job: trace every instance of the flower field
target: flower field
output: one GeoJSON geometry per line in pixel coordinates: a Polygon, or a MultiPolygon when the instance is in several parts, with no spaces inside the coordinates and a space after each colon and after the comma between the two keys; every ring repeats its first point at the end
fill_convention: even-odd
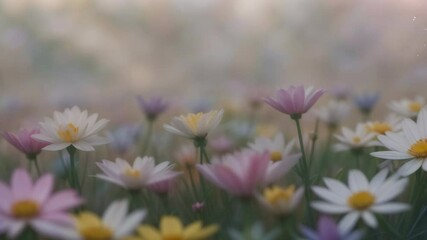
{"type": "Polygon", "coordinates": [[[163,122],[163,126],[158,123],[170,108],[171,102],[163,97],[147,98],[139,95],[136,99],[145,118],[141,124],[122,123],[110,128],[108,117],[73,106],[20,129],[2,132],[11,156],[2,158],[2,180],[0,184],[0,227],[1,239],[80,239],[88,240],[129,239],[157,240],[250,239],[424,239],[427,235],[425,227],[427,195],[423,184],[426,180],[427,162],[427,106],[423,97],[392,100],[388,106],[389,114],[382,119],[373,119],[371,114],[375,109],[379,95],[374,93],[353,97],[341,89],[326,90],[302,86],[291,86],[256,99],[248,100],[249,112],[257,113],[263,104],[274,118],[283,119],[284,126],[269,125],[274,131],[258,128],[266,119],[243,118],[223,109],[181,114],[163,122]],[[360,121],[353,125],[348,125],[345,120],[350,113],[350,109],[357,109],[360,121]],[[12,160],[19,155],[27,160],[21,162],[12,160]],[[303,121],[307,117],[315,120],[313,125],[303,121]],[[250,124],[238,131],[238,124],[250,124]],[[317,103],[321,98],[328,98],[328,102],[317,103]]]}

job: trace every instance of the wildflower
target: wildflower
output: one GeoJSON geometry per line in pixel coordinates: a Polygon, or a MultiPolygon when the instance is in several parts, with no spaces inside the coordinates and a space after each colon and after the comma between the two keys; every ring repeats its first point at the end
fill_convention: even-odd
{"type": "Polygon", "coordinates": [[[366,147],[373,146],[378,146],[381,144],[375,140],[376,134],[372,132],[367,131],[366,127],[362,124],[358,124],[355,131],[350,130],[349,128],[343,127],[342,130],[342,135],[334,135],[340,142],[334,145],[333,147],[335,151],[344,151],[351,150],[355,151],[360,150],[366,147]]]}
{"type": "Polygon", "coordinates": [[[299,203],[303,195],[304,189],[299,187],[296,191],[294,184],[286,188],[281,187],[273,184],[273,186],[265,188],[262,195],[258,194],[257,199],[261,205],[263,207],[269,211],[274,214],[281,215],[285,215],[291,213],[296,207],[299,203]]]}
{"type": "Polygon", "coordinates": [[[363,93],[354,97],[354,102],[361,112],[366,115],[369,115],[374,107],[378,101],[380,96],[378,92],[366,92],[364,93],[363,93]]]}
{"type": "Polygon", "coordinates": [[[131,239],[138,240],[167,240],[171,239],[190,240],[203,240],[209,238],[217,232],[219,227],[216,225],[210,225],[206,227],[203,227],[201,222],[197,221],[192,223],[186,227],[184,227],[181,221],[177,217],[171,216],[162,216],[160,223],[160,228],[158,229],[148,225],[143,225],[137,229],[139,236],[131,239]]]}
{"type": "Polygon", "coordinates": [[[421,109],[424,107],[425,103],[425,99],[421,96],[417,96],[413,99],[403,99],[396,101],[391,102],[389,106],[390,109],[397,114],[403,117],[408,118],[416,118],[421,109]]]}
{"type": "Polygon", "coordinates": [[[312,87],[305,88],[304,86],[292,86],[287,89],[281,89],[277,90],[276,94],[276,98],[266,97],[265,102],[277,110],[281,112],[289,115],[293,118],[300,118],[300,116],[308,111],[312,107],[325,91],[322,89],[315,89],[312,87]]]}
{"type": "Polygon", "coordinates": [[[37,141],[31,137],[33,134],[37,134],[41,132],[39,128],[34,128],[28,129],[22,128],[16,133],[9,132],[5,132],[2,134],[5,139],[17,149],[23,153],[30,159],[32,159],[40,153],[42,149],[43,148],[49,144],[45,142],[37,141]]]}
{"type": "Polygon", "coordinates": [[[13,172],[11,180],[10,187],[6,184],[0,181],[0,233],[7,232],[8,237],[13,238],[17,237],[26,227],[30,227],[40,234],[53,237],[55,236],[55,228],[68,225],[72,223],[72,219],[68,215],[67,211],[81,204],[83,200],[72,190],[64,190],[56,193],[52,193],[54,185],[54,177],[50,174],[46,174],[33,183],[29,173],[23,169],[18,169],[13,172]]]}
{"type": "Polygon", "coordinates": [[[363,235],[363,231],[356,231],[344,233],[340,232],[337,225],[333,219],[329,217],[325,216],[321,216],[318,221],[316,230],[309,229],[308,227],[302,226],[301,231],[305,238],[309,240],[357,240],[361,239],[363,235]]]}
{"type": "Polygon", "coordinates": [[[141,110],[145,113],[146,117],[149,121],[154,121],[159,115],[165,111],[166,111],[169,106],[169,103],[164,100],[163,98],[159,97],[152,97],[152,98],[148,100],[143,100],[145,99],[141,96],[137,96],[137,99],[141,110]]]}
{"type": "Polygon", "coordinates": [[[193,212],[197,212],[202,211],[202,210],[204,207],[205,203],[203,202],[197,202],[192,205],[192,210],[193,212]]]}
{"type": "Polygon", "coordinates": [[[351,93],[350,89],[348,86],[344,85],[337,85],[339,86],[335,86],[331,89],[329,91],[331,94],[335,99],[340,101],[345,100],[348,98],[351,93]]]}
{"type": "Polygon", "coordinates": [[[211,130],[217,127],[221,120],[223,115],[223,109],[218,111],[211,111],[207,113],[200,112],[196,114],[191,113],[184,116],[182,115],[178,117],[174,117],[171,123],[164,125],[165,130],[178,135],[188,138],[192,139],[201,138],[205,138],[211,130]]]}
{"type": "Polygon", "coordinates": [[[245,197],[250,197],[258,186],[263,186],[272,183],[282,177],[286,172],[290,170],[289,164],[286,162],[274,164],[271,163],[269,154],[268,152],[258,153],[252,150],[246,149],[242,151],[224,155],[221,159],[217,158],[213,159],[211,164],[199,164],[196,166],[198,170],[208,181],[234,195],[245,197]]]}
{"type": "Polygon", "coordinates": [[[400,174],[404,176],[410,175],[420,168],[427,172],[427,108],[423,108],[420,112],[416,123],[410,119],[404,119],[401,125],[402,125],[403,132],[399,133],[388,132],[384,135],[378,136],[378,140],[391,151],[380,151],[371,153],[372,156],[384,159],[397,160],[410,160],[402,165],[398,172],[400,174]]]}
{"type": "Polygon", "coordinates": [[[322,121],[327,124],[328,128],[335,129],[343,120],[345,118],[349,115],[351,109],[348,103],[341,101],[331,100],[324,106],[315,111],[316,116],[322,121]]]}
{"type": "Polygon", "coordinates": [[[95,213],[84,211],[79,213],[74,216],[74,223],[72,227],[57,229],[57,237],[61,239],[74,240],[88,240],[109,239],[118,240],[130,235],[137,227],[146,215],[146,210],[137,210],[128,215],[129,204],[127,200],[119,200],[111,203],[105,211],[101,219],[95,213]]]}
{"type": "Polygon", "coordinates": [[[97,120],[99,114],[93,114],[89,116],[86,110],[82,111],[76,106],[68,110],[68,108],[62,113],[58,112],[54,112],[54,118],[45,118],[45,122],[40,122],[41,128],[41,133],[32,135],[32,138],[51,143],[49,145],[43,148],[43,150],[54,151],[58,151],[66,148],[72,146],[82,151],[92,151],[94,150],[93,146],[106,144],[111,141],[107,138],[98,136],[97,133],[103,129],[108,122],[108,120],[104,119],[97,120]]]}
{"type": "Polygon", "coordinates": [[[176,159],[180,164],[184,166],[189,165],[194,165],[196,162],[196,154],[197,152],[195,147],[191,144],[187,144],[179,147],[179,148],[174,154],[174,155],[176,159]]]}
{"type": "Polygon", "coordinates": [[[110,147],[118,153],[123,155],[124,154],[131,149],[137,140],[139,136],[139,126],[135,124],[125,124],[118,127],[113,131],[109,133],[108,132],[108,136],[111,140],[110,147]]]}
{"type": "Polygon", "coordinates": [[[233,147],[233,143],[232,140],[224,135],[222,135],[220,136],[215,138],[210,141],[210,145],[213,150],[217,153],[222,154],[229,152],[233,147]]]}
{"type": "Polygon", "coordinates": [[[154,158],[145,156],[144,158],[137,157],[131,166],[127,161],[119,158],[116,158],[115,162],[103,159],[101,163],[96,163],[98,167],[102,170],[104,174],[98,174],[95,176],[101,179],[131,190],[139,189],[168,180],[170,180],[180,175],[180,173],[170,170],[175,166],[166,161],[156,165],[155,164],[154,158]]]}
{"type": "Polygon", "coordinates": [[[336,180],[328,178],[323,178],[327,188],[316,186],[312,187],[314,193],[325,201],[316,201],[312,203],[312,207],[322,212],[332,214],[336,214],[347,213],[339,224],[339,228],[340,232],[345,233],[349,232],[355,225],[360,217],[369,227],[376,228],[378,224],[374,214],[372,213],[389,214],[401,212],[409,209],[409,205],[403,203],[389,202],[403,192],[408,182],[407,178],[399,179],[394,176],[387,178],[388,170],[383,170],[376,174],[369,183],[364,174],[358,170],[350,170],[348,176],[348,187],[342,183],[336,180]]]}
{"type": "Polygon", "coordinates": [[[249,147],[254,150],[260,153],[265,152],[263,151],[268,151],[270,155],[270,160],[274,162],[283,160],[287,156],[289,156],[294,146],[294,140],[289,141],[289,143],[285,144],[285,142],[283,134],[279,133],[275,135],[274,139],[264,138],[266,137],[260,137],[255,139],[254,143],[249,143],[249,147]]]}
{"type": "Polygon", "coordinates": [[[367,132],[373,133],[377,135],[384,135],[388,132],[399,132],[401,129],[400,119],[390,116],[384,121],[370,121],[364,124],[367,130],[367,132]]]}

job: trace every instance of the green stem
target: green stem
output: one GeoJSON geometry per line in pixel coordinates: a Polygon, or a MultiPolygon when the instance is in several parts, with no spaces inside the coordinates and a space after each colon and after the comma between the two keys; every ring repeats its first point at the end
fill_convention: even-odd
{"type": "Polygon", "coordinates": [[[138,208],[139,197],[140,191],[136,190],[129,190],[130,198],[129,202],[130,204],[130,209],[128,210],[132,211],[138,208]]]}
{"type": "Polygon", "coordinates": [[[194,196],[197,202],[198,201],[200,200],[199,198],[197,189],[195,183],[192,173],[192,170],[190,165],[188,164],[186,164],[187,170],[189,175],[190,181],[191,186],[193,190],[194,196]]]}
{"type": "Polygon", "coordinates": [[[302,155],[302,162],[301,160],[302,172],[301,177],[303,181],[305,193],[305,200],[309,223],[311,226],[314,222],[314,218],[312,210],[310,206],[311,195],[310,188],[311,190],[310,183],[310,170],[308,166],[305,152],[304,147],[302,132],[301,126],[299,121],[301,116],[299,115],[297,116],[291,116],[294,121],[295,121],[297,129],[299,142],[302,155]]]}
{"type": "Polygon", "coordinates": [[[148,127],[147,132],[144,139],[143,144],[143,148],[141,154],[144,156],[149,148],[151,142],[151,138],[153,127],[153,120],[148,120],[148,127]]]}
{"type": "Polygon", "coordinates": [[[319,120],[317,117],[315,124],[314,132],[312,133],[311,137],[312,143],[310,152],[309,161],[309,167],[310,169],[313,162],[314,153],[317,139],[318,139],[318,132],[319,124],[319,120]]]}
{"type": "Polygon", "coordinates": [[[40,168],[38,162],[37,156],[34,156],[33,160],[36,170],[38,178],[39,176],[40,178],[41,174],[40,168]]]}
{"type": "Polygon", "coordinates": [[[71,187],[75,189],[80,195],[81,193],[81,189],[78,177],[78,175],[76,167],[76,160],[75,158],[76,148],[72,145],[68,147],[67,150],[69,154],[70,160],[70,167],[69,165],[70,171],[70,178],[71,178],[69,182],[70,182],[71,187]]]}

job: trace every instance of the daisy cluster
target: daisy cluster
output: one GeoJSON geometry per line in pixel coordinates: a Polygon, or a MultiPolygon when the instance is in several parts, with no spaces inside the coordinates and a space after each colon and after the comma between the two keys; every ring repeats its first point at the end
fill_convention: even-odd
{"type": "Polygon", "coordinates": [[[388,106],[390,114],[382,119],[375,119],[373,113],[379,97],[378,93],[365,93],[353,96],[347,89],[331,90],[331,99],[313,111],[309,111],[327,91],[313,87],[291,86],[264,98],[248,98],[250,117],[240,116],[226,109],[184,114],[174,117],[159,130],[160,116],[171,107],[171,103],[160,97],[148,98],[138,96],[137,101],[145,117],[144,123],[122,123],[107,131],[108,120],[75,106],[61,112],[55,111],[52,118],[47,117],[34,126],[23,128],[16,132],[3,132],[4,139],[21,152],[27,164],[1,157],[0,190],[0,239],[129,240],[282,239],[338,240],[377,239],[426,239],[425,222],[427,195],[423,184],[427,179],[427,108],[423,97],[393,101],[388,106]],[[272,125],[272,118],[283,121],[283,126],[272,125]],[[262,102],[272,108],[261,111],[262,102]],[[269,118],[253,117],[269,113],[269,118]],[[353,120],[353,128],[346,120],[353,120]],[[310,129],[310,119],[315,127],[310,129]]]}

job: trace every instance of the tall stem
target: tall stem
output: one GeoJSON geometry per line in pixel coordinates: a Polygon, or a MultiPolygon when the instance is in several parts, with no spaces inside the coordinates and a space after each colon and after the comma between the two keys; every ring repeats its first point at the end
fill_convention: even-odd
{"type": "Polygon", "coordinates": [[[67,150],[69,154],[70,160],[70,167],[69,165],[70,171],[70,178],[71,178],[69,182],[70,182],[71,187],[75,189],[80,195],[81,193],[81,189],[78,177],[78,175],[76,167],[76,160],[75,158],[76,148],[72,145],[68,147],[67,150]]]}
{"type": "Polygon", "coordinates": [[[153,120],[148,120],[148,127],[147,132],[144,139],[143,144],[142,155],[144,155],[146,154],[151,142],[151,138],[153,127],[153,120]]]}
{"type": "Polygon", "coordinates": [[[302,162],[301,160],[302,172],[301,177],[303,181],[305,193],[305,201],[310,225],[312,225],[314,220],[314,218],[312,210],[310,206],[311,195],[310,188],[310,170],[308,166],[305,152],[303,139],[301,126],[300,123],[300,116],[292,116],[292,119],[295,121],[297,129],[299,142],[302,155],[302,162]]]}

